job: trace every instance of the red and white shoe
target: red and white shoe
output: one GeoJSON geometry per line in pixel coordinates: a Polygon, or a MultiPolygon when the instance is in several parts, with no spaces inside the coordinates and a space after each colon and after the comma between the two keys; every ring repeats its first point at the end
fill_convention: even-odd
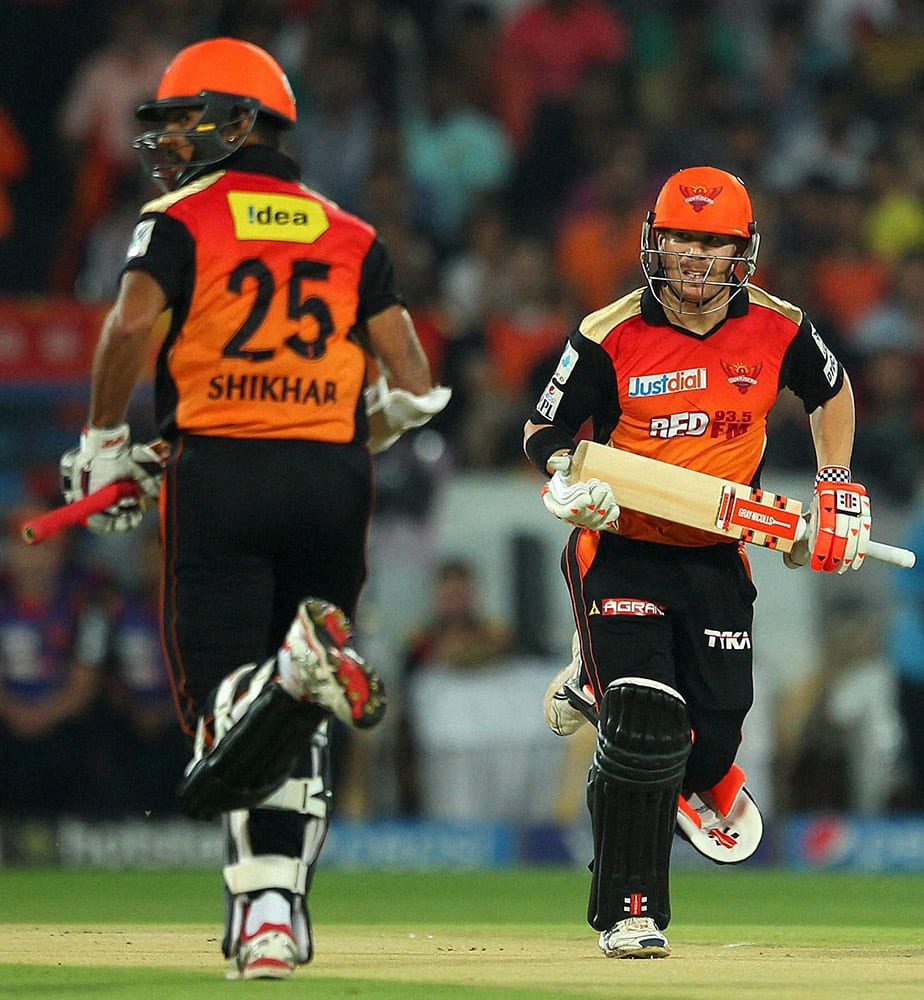
{"type": "Polygon", "coordinates": [[[263,923],[252,935],[242,931],[237,953],[230,961],[230,966],[226,979],[289,979],[293,975],[297,962],[297,949],[291,927],[285,924],[263,923]]]}
{"type": "Polygon", "coordinates": [[[380,678],[349,645],[352,635],[350,623],[344,612],[334,604],[317,598],[307,598],[300,606],[278,656],[281,684],[293,695],[319,704],[344,722],[357,728],[368,728],[377,724],[384,715],[386,704],[384,685],[380,678]]]}
{"type": "Polygon", "coordinates": [[[677,831],[701,854],[718,864],[737,864],[750,858],[759,847],[763,833],[763,822],[759,809],[745,786],[745,772],[734,763],[726,776],[712,788],[699,794],[692,794],[687,798],[681,795],[678,800],[677,831]]]}

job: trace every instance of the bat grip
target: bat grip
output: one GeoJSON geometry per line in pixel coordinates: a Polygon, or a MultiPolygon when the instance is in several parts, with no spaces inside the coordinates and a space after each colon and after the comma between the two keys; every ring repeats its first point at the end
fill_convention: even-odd
{"type": "Polygon", "coordinates": [[[913,568],[916,562],[916,554],[911,550],[874,541],[869,541],[867,548],[866,556],[884,562],[903,568],[913,568]]]}
{"type": "Polygon", "coordinates": [[[125,498],[139,498],[141,493],[140,485],[133,480],[121,480],[109,484],[77,501],[52,510],[28,521],[22,526],[21,533],[23,540],[29,544],[36,544],[66,528],[85,523],[89,516],[103,511],[125,498]]]}
{"type": "MultiPolygon", "coordinates": [[[[916,562],[916,554],[910,550],[885,543],[870,540],[867,545],[866,557],[903,568],[913,568],[916,562]]],[[[795,542],[802,540],[808,530],[806,517],[801,517],[797,525],[795,535],[795,542]]]]}

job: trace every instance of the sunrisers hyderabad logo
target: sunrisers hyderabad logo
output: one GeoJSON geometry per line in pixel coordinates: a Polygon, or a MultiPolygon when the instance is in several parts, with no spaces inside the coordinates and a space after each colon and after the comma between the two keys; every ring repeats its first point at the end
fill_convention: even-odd
{"type": "Polygon", "coordinates": [[[708,188],[699,185],[695,186],[680,185],[680,191],[684,200],[695,212],[699,212],[709,205],[714,204],[715,200],[724,188],[721,186],[708,188]]]}
{"type": "Polygon", "coordinates": [[[727,377],[728,382],[736,387],[741,394],[746,394],[751,386],[756,385],[758,377],[762,368],[762,361],[750,366],[742,362],[728,363],[721,361],[721,366],[727,377]]]}

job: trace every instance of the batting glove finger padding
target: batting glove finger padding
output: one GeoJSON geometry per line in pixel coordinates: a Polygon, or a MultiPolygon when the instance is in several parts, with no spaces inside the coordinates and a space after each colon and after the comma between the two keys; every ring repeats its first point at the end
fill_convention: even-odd
{"type": "MultiPolygon", "coordinates": [[[[163,457],[154,449],[146,445],[131,445],[129,428],[126,423],[114,428],[102,428],[86,427],[80,436],[80,446],[65,453],[60,462],[61,487],[66,502],[73,503],[113,482],[124,480],[135,480],[140,485],[143,498],[155,499],[159,491],[163,457]]],[[[125,498],[101,513],[92,515],[87,520],[87,527],[95,533],[104,534],[133,530],[141,521],[144,512],[137,498],[125,498]]]]}
{"type": "MultiPolygon", "coordinates": [[[[596,531],[607,530],[615,532],[618,528],[618,520],[620,509],[616,503],[611,487],[595,478],[585,481],[571,482],[567,472],[559,469],[542,489],[542,496],[545,507],[557,517],[569,523],[596,531]]],[[[549,463],[554,467],[558,462],[554,457],[549,463]]]]}
{"type": "Polygon", "coordinates": [[[850,471],[844,467],[828,466],[818,471],[809,523],[811,552],[810,566],[815,571],[845,573],[849,568],[858,569],[863,565],[870,539],[871,521],[870,503],[864,486],[850,481],[850,471]]]}

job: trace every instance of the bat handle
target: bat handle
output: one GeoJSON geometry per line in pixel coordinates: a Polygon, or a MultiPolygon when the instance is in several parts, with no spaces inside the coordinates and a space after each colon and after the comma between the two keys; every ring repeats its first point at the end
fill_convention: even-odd
{"type": "MultiPolygon", "coordinates": [[[[885,543],[870,540],[867,546],[866,557],[891,564],[903,568],[913,568],[916,562],[916,554],[910,550],[885,543]]],[[[807,518],[801,517],[797,525],[795,535],[795,542],[800,541],[805,535],[807,531],[807,518]]]]}
{"type": "Polygon", "coordinates": [[[911,568],[915,566],[916,560],[916,555],[913,551],[881,542],[869,541],[867,548],[866,556],[871,558],[903,568],[911,568]]]}
{"type": "Polygon", "coordinates": [[[139,498],[141,493],[140,485],[133,480],[122,480],[112,483],[72,503],[57,508],[28,521],[22,526],[21,533],[23,540],[28,544],[36,544],[66,528],[85,523],[89,516],[100,512],[126,498],[139,498]]]}

